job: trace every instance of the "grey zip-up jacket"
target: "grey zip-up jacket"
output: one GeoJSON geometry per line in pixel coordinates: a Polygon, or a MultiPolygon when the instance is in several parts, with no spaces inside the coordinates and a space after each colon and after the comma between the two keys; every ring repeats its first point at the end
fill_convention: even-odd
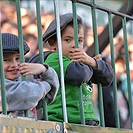
{"type": "Polygon", "coordinates": [[[41,80],[42,81],[38,80],[34,80],[32,75],[26,77],[27,79],[26,81],[22,81],[21,78],[19,78],[15,81],[10,80],[6,79],[5,80],[6,95],[7,105],[7,110],[10,111],[28,110],[35,107],[42,98],[46,97],[47,103],[48,104],[49,104],[55,99],[59,86],[59,82],[58,77],[54,69],[48,66],[47,66],[48,68],[45,74],[39,75],[39,76],[41,80]]]}

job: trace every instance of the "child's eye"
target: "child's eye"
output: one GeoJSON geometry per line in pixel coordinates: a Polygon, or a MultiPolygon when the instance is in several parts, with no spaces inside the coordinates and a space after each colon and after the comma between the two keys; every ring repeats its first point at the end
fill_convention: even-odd
{"type": "Polygon", "coordinates": [[[4,62],[9,62],[11,60],[7,59],[4,59],[4,62]]]}
{"type": "Polygon", "coordinates": [[[21,59],[18,57],[15,59],[18,61],[21,59]]]}
{"type": "Polygon", "coordinates": [[[78,40],[80,44],[81,42],[82,44],[83,40],[78,40]]]}
{"type": "Polygon", "coordinates": [[[71,41],[71,39],[65,39],[66,42],[70,43],[71,41]]]}

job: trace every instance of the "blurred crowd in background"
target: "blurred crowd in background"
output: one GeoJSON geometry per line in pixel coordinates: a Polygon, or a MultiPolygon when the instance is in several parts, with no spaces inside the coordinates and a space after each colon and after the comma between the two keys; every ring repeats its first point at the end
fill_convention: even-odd
{"type": "MultiPolygon", "coordinates": [[[[118,104],[121,122],[121,127],[125,127],[127,121],[129,116],[128,92],[128,90],[126,68],[124,45],[124,40],[122,35],[118,34],[114,39],[115,64],[116,76],[117,83],[118,97],[118,104]]],[[[30,48],[30,52],[26,55],[26,61],[29,61],[30,58],[37,54],[38,54],[38,37],[37,24],[37,20],[35,15],[32,11],[27,9],[21,8],[21,17],[22,27],[23,37],[25,41],[26,41],[30,48]]],[[[8,5],[3,2],[0,2],[0,17],[1,31],[2,33],[6,32],[18,35],[18,27],[17,22],[16,7],[13,5],[8,5]]],[[[109,127],[115,127],[115,123],[113,123],[115,120],[115,114],[114,116],[110,113],[114,113],[113,88],[112,90],[113,85],[105,89],[103,87],[103,98],[105,106],[104,108],[105,114],[105,125],[109,127]]],[[[127,37],[128,41],[129,61],[130,75],[132,91],[132,102],[133,100],[133,35],[128,34],[127,37]]],[[[93,32],[92,28],[84,24],[85,28],[85,40],[84,49],[86,50],[94,43],[93,32]]],[[[44,33],[49,24],[54,18],[54,12],[49,13],[45,13],[44,10],[41,14],[42,34],[44,33]]],[[[111,64],[110,48],[110,44],[108,44],[108,45],[101,54],[104,60],[111,64]]],[[[94,95],[93,100],[97,107],[97,98],[98,96],[97,87],[94,87],[94,95]]],[[[100,25],[98,25],[97,29],[98,35],[100,35],[104,29],[104,27],[100,25]]],[[[46,50],[50,50],[50,47],[46,44],[42,47],[44,47],[44,51],[46,50]]],[[[97,116],[100,113],[96,113],[97,116]]]]}

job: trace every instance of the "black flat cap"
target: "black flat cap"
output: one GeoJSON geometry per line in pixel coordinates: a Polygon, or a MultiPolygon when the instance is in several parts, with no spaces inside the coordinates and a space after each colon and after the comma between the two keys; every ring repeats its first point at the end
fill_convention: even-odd
{"type": "MultiPolygon", "coordinates": [[[[17,36],[13,34],[7,33],[3,33],[1,34],[2,36],[2,40],[3,52],[15,52],[19,53],[19,40],[17,36]]],[[[26,42],[24,40],[23,42],[24,50],[24,54],[28,53],[30,50],[30,49],[26,42]]]]}
{"type": "MultiPolygon", "coordinates": [[[[50,38],[56,34],[56,20],[54,19],[50,24],[47,29],[43,35],[43,42],[47,42],[49,38],[50,38]]],[[[60,29],[61,31],[65,28],[67,24],[73,21],[73,14],[72,13],[68,13],[66,14],[60,15],[60,29]]],[[[81,24],[82,22],[82,18],[81,17],[77,15],[77,19],[81,24]]]]}

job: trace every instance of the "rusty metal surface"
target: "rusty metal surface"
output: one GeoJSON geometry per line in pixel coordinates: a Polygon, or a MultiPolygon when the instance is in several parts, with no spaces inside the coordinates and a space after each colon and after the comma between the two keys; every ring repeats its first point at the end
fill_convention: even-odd
{"type": "Polygon", "coordinates": [[[84,125],[72,124],[68,125],[70,126],[70,131],[68,132],[73,133],[133,133],[133,130],[127,129],[121,129],[115,128],[111,128],[105,127],[107,128],[101,127],[88,126],[86,125],[87,126],[84,125]]]}
{"type": "Polygon", "coordinates": [[[12,118],[7,116],[2,115],[1,117],[0,115],[0,133],[61,133],[63,129],[62,127],[62,123],[53,122],[47,121],[37,121],[33,119],[27,118],[21,118],[23,117],[16,118],[12,118]]]}
{"type": "Polygon", "coordinates": [[[133,130],[123,129],[112,128],[96,127],[84,125],[77,124],[73,124],[67,123],[69,124],[56,122],[44,121],[37,121],[33,119],[27,118],[21,118],[23,117],[16,118],[12,118],[5,115],[0,115],[0,133],[133,133],[133,130]]]}

